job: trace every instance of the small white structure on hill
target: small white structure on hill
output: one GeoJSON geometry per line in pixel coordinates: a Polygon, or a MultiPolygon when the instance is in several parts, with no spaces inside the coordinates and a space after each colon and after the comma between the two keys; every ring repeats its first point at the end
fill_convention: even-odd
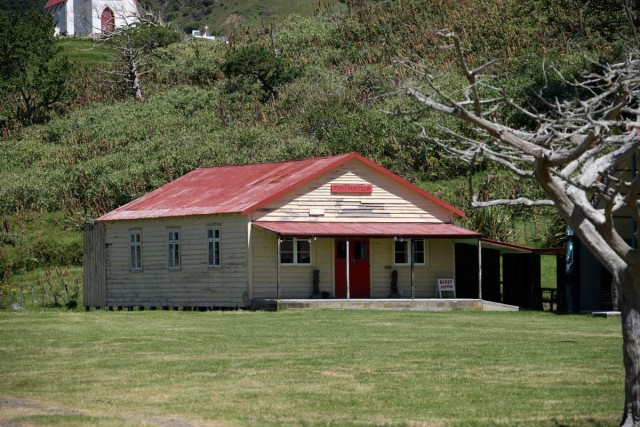
{"type": "Polygon", "coordinates": [[[46,11],[52,14],[56,27],[56,35],[79,36],[88,36],[110,32],[117,28],[135,23],[136,19],[139,0],[48,0],[44,7],[46,11]]]}
{"type": "Polygon", "coordinates": [[[227,37],[223,36],[219,36],[209,35],[208,30],[209,29],[208,25],[206,25],[204,34],[202,34],[200,30],[192,30],[192,36],[195,40],[196,39],[217,40],[223,43],[227,43],[228,42],[227,37]]]}

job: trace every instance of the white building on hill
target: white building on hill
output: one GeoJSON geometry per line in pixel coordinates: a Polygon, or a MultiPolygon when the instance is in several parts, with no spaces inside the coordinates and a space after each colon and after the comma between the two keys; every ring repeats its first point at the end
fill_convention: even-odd
{"type": "Polygon", "coordinates": [[[139,0],[48,0],[44,7],[46,11],[52,14],[56,25],[56,35],[79,36],[83,37],[110,32],[117,28],[133,23],[136,19],[139,0]]]}

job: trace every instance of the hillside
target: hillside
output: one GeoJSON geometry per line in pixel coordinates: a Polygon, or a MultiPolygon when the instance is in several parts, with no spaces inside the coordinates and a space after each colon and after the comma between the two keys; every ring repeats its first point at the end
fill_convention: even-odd
{"type": "Polygon", "coordinates": [[[0,11],[24,11],[35,8],[40,9],[43,7],[47,0],[0,0],[0,11]]]}
{"type": "Polygon", "coordinates": [[[229,1],[199,0],[142,0],[142,5],[159,12],[164,19],[188,33],[195,28],[204,32],[204,27],[208,25],[210,34],[227,34],[238,27],[249,24],[268,25],[275,19],[283,19],[289,15],[294,14],[309,16],[319,9],[331,8],[344,9],[344,0],[331,0],[320,2],[316,0],[233,0],[229,1]]]}

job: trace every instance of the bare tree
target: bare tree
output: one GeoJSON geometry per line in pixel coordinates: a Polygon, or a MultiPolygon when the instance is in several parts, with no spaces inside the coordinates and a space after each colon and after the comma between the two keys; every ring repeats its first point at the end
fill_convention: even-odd
{"type": "Polygon", "coordinates": [[[124,86],[129,94],[137,100],[143,100],[142,77],[151,72],[150,52],[159,47],[163,47],[180,40],[180,35],[174,30],[167,26],[159,15],[149,10],[139,7],[136,14],[125,17],[126,25],[114,29],[113,31],[101,34],[97,41],[115,52],[114,61],[114,67],[108,70],[101,70],[105,74],[110,75],[113,82],[124,86]]]}
{"type": "MultiPolygon", "coordinates": [[[[425,129],[421,136],[433,140],[449,153],[468,162],[471,168],[481,162],[493,162],[521,178],[537,182],[548,198],[541,200],[522,198],[479,201],[473,190],[473,181],[469,179],[473,208],[500,205],[553,205],[582,242],[612,275],[622,316],[623,352],[625,371],[625,407],[621,426],[640,426],[640,254],[635,246],[627,242],[619,220],[620,216],[630,217],[636,224],[640,224],[640,175],[636,174],[635,163],[640,147],[640,54],[633,52],[624,62],[600,67],[601,72],[588,74],[578,81],[564,81],[579,94],[575,100],[555,100],[548,102],[544,113],[520,106],[493,86],[482,75],[487,66],[472,69],[466,61],[460,40],[455,33],[441,32],[442,36],[452,42],[462,72],[469,85],[457,94],[445,93],[438,85],[438,79],[408,63],[404,65],[420,72],[426,82],[422,89],[408,87],[402,90],[420,104],[420,110],[427,109],[460,119],[471,125],[472,131],[464,135],[445,129],[453,137],[446,140],[430,138],[425,129]],[[526,116],[534,125],[524,129],[516,129],[498,122],[496,112],[505,107],[513,109],[526,116]]],[[[640,240],[640,227],[635,227],[633,239],[640,240]]]]}

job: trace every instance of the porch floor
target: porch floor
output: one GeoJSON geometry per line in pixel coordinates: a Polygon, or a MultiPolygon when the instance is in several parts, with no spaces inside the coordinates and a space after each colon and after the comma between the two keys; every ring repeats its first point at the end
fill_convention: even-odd
{"type": "Polygon", "coordinates": [[[252,310],[263,310],[276,311],[292,309],[355,309],[378,310],[401,310],[424,311],[518,311],[520,307],[478,299],[442,299],[438,298],[430,299],[397,299],[267,299],[253,300],[251,306],[252,310]]]}

